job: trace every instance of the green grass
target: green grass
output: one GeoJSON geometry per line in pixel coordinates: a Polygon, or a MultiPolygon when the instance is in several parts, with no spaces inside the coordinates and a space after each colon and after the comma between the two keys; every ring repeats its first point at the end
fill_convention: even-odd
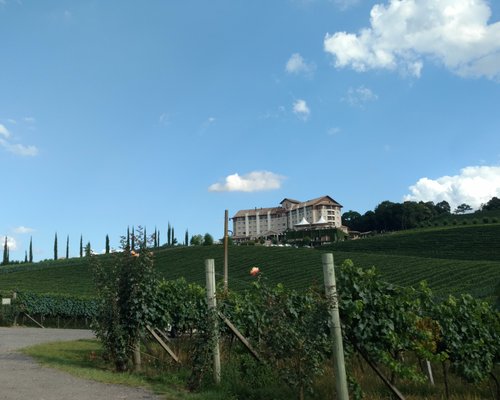
{"type": "Polygon", "coordinates": [[[36,359],[39,363],[71,374],[80,378],[111,384],[117,384],[148,389],[162,396],[166,399],[185,400],[217,400],[228,399],[224,395],[212,390],[208,390],[201,393],[190,393],[185,388],[183,377],[171,372],[160,374],[145,367],[144,372],[138,373],[129,372],[125,373],[117,373],[112,370],[110,365],[103,361],[101,347],[97,340],[79,340],[68,342],[56,342],[29,347],[22,350],[22,352],[36,359]]]}
{"type": "MultiPolygon", "coordinates": [[[[469,293],[477,297],[494,299],[496,288],[500,281],[500,224],[425,229],[382,235],[366,239],[344,242],[317,250],[280,247],[246,246],[229,246],[229,286],[237,290],[245,287],[253,280],[248,271],[257,265],[272,283],[282,282],[289,287],[298,289],[322,283],[321,252],[332,251],[337,264],[348,258],[361,267],[375,267],[387,281],[400,285],[413,285],[425,279],[438,296],[452,294],[469,293]]],[[[85,258],[72,259],[0,268],[0,291],[27,290],[42,293],[60,293],[84,296],[94,296],[94,289],[91,272],[85,258]]],[[[204,285],[204,260],[210,258],[215,259],[217,277],[222,281],[223,265],[223,246],[190,247],[160,248],[155,251],[156,266],[160,274],[169,280],[184,277],[189,281],[204,285]]],[[[109,262],[109,256],[100,256],[103,263],[109,262]]]]}

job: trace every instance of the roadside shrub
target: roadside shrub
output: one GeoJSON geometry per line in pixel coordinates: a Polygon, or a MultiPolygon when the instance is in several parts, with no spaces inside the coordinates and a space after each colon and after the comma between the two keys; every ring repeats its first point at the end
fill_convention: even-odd
{"type": "Polygon", "coordinates": [[[487,224],[488,223],[490,222],[489,218],[487,217],[483,217],[483,223],[487,224]]]}
{"type": "Polygon", "coordinates": [[[475,218],[472,220],[472,224],[478,224],[479,221],[475,218]]]}

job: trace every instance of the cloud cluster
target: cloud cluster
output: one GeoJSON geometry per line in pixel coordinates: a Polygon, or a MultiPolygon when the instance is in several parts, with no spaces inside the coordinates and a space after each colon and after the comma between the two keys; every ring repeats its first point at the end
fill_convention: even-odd
{"type": "Polygon", "coordinates": [[[299,99],[294,102],[293,107],[293,112],[303,120],[307,120],[311,112],[305,100],[301,99],[299,99]]]}
{"type": "Polygon", "coordinates": [[[419,77],[425,60],[437,60],[454,73],[466,77],[485,77],[500,81],[500,22],[488,24],[491,14],[487,0],[389,0],[388,5],[378,4],[373,7],[370,14],[370,27],[362,29],[358,34],[339,32],[332,34],[326,34],[324,41],[324,50],[334,56],[336,68],[350,67],[358,71],[373,69],[399,70],[404,73],[419,77]]]}
{"type": "Polygon", "coordinates": [[[33,233],[35,230],[32,228],[27,227],[23,226],[19,226],[19,227],[14,228],[14,232],[17,234],[22,234],[33,233]]]}
{"type": "Polygon", "coordinates": [[[307,63],[304,59],[299,53],[294,53],[289,59],[286,64],[285,69],[287,73],[292,74],[303,74],[310,77],[312,76],[317,66],[313,62],[307,63]]]}
{"type": "Polygon", "coordinates": [[[16,143],[12,143],[12,136],[10,132],[4,125],[0,124],[0,146],[4,147],[8,151],[14,154],[24,156],[34,156],[38,154],[38,149],[34,146],[26,146],[22,144],[16,143]]]}
{"type": "Polygon", "coordinates": [[[488,201],[493,197],[500,197],[500,166],[470,166],[460,170],[460,174],[453,176],[444,176],[437,179],[430,179],[426,177],[419,179],[415,185],[409,187],[411,194],[404,196],[404,200],[423,201],[433,201],[436,203],[444,200],[448,202],[453,210],[458,205],[465,203],[476,209],[488,201]]]}
{"type": "Polygon", "coordinates": [[[250,192],[270,190],[279,189],[284,178],[284,177],[268,171],[254,171],[242,176],[237,173],[227,176],[223,183],[216,183],[209,186],[208,190],[212,192],[227,192],[231,191],[250,192]]]}
{"type": "Polygon", "coordinates": [[[346,98],[341,99],[352,106],[359,107],[363,107],[364,104],[368,102],[377,100],[378,96],[370,89],[363,86],[360,86],[356,88],[349,87],[346,98]]]}

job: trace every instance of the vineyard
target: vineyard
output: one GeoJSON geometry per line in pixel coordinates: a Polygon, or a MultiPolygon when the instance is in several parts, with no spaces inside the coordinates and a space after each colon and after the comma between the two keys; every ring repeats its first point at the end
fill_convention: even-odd
{"type": "MultiPolygon", "coordinates": [[[[228,397],[322,399],[331,388],[323,383],[329,375],[331,380],[332,346],[328,316],[331,299],[324,295],[320,250],[280,247],[232,246],[229,253],[230,267],[229,292],[217,291],[217,309],[209,311],[206,304],[204,260],[215,259],[217,281],[221,281],[223,255],[221,246],[149,249],[138,241],[140,249],[133,251],[126,247],[123,252],[111,255],[36,264],[32,270],[29,265],[12,266],[0,274],[2,285],[9,281],[31,285],[32,292],[22,289],[10,308],[2,307],[3,319],[16,320],[24,314],[31,314],[40,320],[78,318],[97,320],[95,330],[104,347],[106,360],[112,360],[117,371],[140,370],[141,359],[155,371],[181,374],[185,387],[197,391],[211,387],[213,346],[216,340],[221,346],[224,380],[228,380],[228,397]],[[169,335],[170,348],[176,359],[162,356],[158,346],[147,332],[150,327],[169,335]],[[223,316],[238,330],[253,348],[251,353],[233,338],[233,331],[220,320],[223,316]]],[[[450,397],[453,393],[451,382],[457,379],[474,384],[463,390],[484,398],[499,389],[496,379],[500,357],[500,318],[489,304],[468,295],[447,296],[446,288],[459,269],[462,274],[454,282],[454,290],[484,288],[484,282],[491,279],[498,281],[498,264],[494,261],[477,261],[441,259],[359,252],[336,252],[337,282],[350,392],[354,398],[361,398],[363,392],[370,393],[373,384],[365,385],[366,369],[373,369],[372,375],[382,376],[386,386],[378,389],[379,394],[397,387],[409,393],[425,391],[433,395],[450,397]],[[443,289],[438,296],[425,284],[416,284],[423,259],[429,269],[421,276],[432,277],[434,285],[443,289]],[[424,366],[428,360],[439,372],[440,385],[431,385],[424,366]],[[387,267],[392,259],[393,270],[381,268],[382,275],[372,268],[359,268],[380,262],[387,267]],[[404,287],[403,283],[415,283],[414,288],[404,287]],[[387,282],[389,275],[398,285],[387,282]],[[355,261],[341,261],[351,256],[355,261]]]]}
{"type": "MultiPolygon", "coordinates": [[[[411,233],[400,233],[342,243],[328,249],[322,248],[318,250],[297,248],[252,246],[229,246],[230,287],[237,290],[245,287],[250,281],[247,270],[256,265],[266,270],[266,276],[272,284],[282,283],[293,289],[306,288],[322,279],[321,271],[317,267],[318,252],[333,251],[335,259],[340,264],[346,259],[354,260],[355,264],[364,268],[375,266],[384,279],[398,285],[415,285],[425,279],[435,294],[443,298],[450,294],[459,295],[463,293],[469,293],[477,297],[495,301],[497,287],[500,281],[500,260],[497,260],[499,252],[500,225],[424,230],[415,231],[411,233]]],[[[0,268],[0,291],[8,292],[14,290],[82,296],[95,296],[95,290],[87,261],[84,257],[67,260],[49,261],[41,263],[16,265],[0,268]]],[[[222,272],[223,260],[223,246],[191,246],[154,249],[155,267],[160,275],[170,280],[183,277],[189,282],[204,284],[203,259],[214,259],[219,277],[222,272]]],[[[99,256],[105,265],[110,256],[99,256]]]]}

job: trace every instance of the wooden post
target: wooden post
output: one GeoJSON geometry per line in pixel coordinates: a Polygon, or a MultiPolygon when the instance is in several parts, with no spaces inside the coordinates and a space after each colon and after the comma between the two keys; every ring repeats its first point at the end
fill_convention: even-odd
{"type": "Polygon", "coordinates": [[[227,292],[228,290],[228,210],[225,210],[224,229],[224,291],[227,292]]]}
{"type": "Polygon", "coordinates": [[[220,354],[218,336],[218,322],[215,314],[216,310],[216,297],[215,274],[214,259],[205,259],[206,282],[207,300],[209,317],[213,322],[213,326],[212,324],[214,342],[213,353],[213,360],[214,380],[217,385],[220,384],[221,376],[220,354]]]}
{"type": "Polygon", "coordinates": [[[326,295],[329,300],[329,322],[334,348],[334,369],[336,381],[337,396],[338,400],[349,400],[346,373],[345,367],[343,345],[339,311],[334,268],[333,253],[322,254],[323,271],[324,275],[325,289],[326,295]]]}

